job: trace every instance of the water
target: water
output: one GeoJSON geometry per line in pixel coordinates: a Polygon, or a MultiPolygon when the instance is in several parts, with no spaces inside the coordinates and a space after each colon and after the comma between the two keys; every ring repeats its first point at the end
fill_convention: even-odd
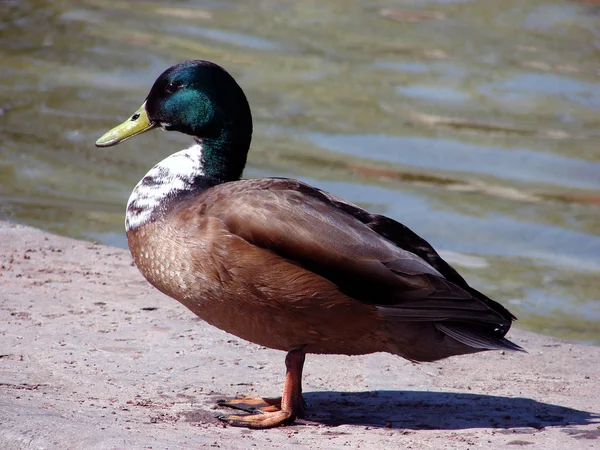
{"type": "Polygon", "coordinates": [[[94,147],[95,140],[138,108],[156,76],[169,66],[184,59],[211,59],[228,68],[245,89],[254,112],[255,134],[246,176],[294,176],[405,223],[431,242],[477,287],[508,306],[519,318],[519,327],[600,345],[600,9],[589,2],[547,0],[534,1],[460,0],[367,2],[303,1],[128,2],[115,0],[2,1],[0,31],[0,217],[79,238],[126,247],[123,228],[124,205],[133,186],[155,162],[190,143],[187,137],[155,132],[106,151],[94,147]]]}

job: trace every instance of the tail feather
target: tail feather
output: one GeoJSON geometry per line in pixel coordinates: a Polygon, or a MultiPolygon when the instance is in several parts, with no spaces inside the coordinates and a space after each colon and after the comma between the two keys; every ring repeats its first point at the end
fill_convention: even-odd
{"type": "Polygon", "coordinates": [[[437,322],[433,325],[440,331],[458,341],[468,346],[479,349],[488,350],[506,350],[526,352],[523,348],[500,335],[494,335],[488,331],[464,324],[445,322],[437,322]]]}

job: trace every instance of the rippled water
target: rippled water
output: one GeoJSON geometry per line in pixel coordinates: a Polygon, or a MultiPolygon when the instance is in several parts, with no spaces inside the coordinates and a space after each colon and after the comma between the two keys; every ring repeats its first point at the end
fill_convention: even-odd
{"type": "Polygon", "coordinates": [[[125,246],[123,226],[124,205],[133,186],[154,163],[190,142],[187,137],[154,132],[107,151],[94,148],[95,139],[138,108],[155,77],[171,64],[186,59],[212,59],[231,71],[248,94],[255,121],[255,135],[246,176],[284,175],[300,178],[404,223],[429,240],[479,288],[510,307],[520,318],[519,326],[559,336],[600,344],[600,11],[593,1],[529,1],[465,0],[357,2],[319,1],[185,1],[171,2],[100,0],[27,1],[3,1],[0,16],[0,217],[76,237],[125,246]]]}

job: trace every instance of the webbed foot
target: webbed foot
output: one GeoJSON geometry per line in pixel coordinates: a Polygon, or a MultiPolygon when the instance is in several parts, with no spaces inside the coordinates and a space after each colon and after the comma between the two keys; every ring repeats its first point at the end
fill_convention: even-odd
{"type": "Polygon", "coordinates": [[[295,419],[304,417],[304,401],[302,396],[301,379],[305,355],[303,350],[294,350],[289,352],[286,357],[286,374],[282,398],[267,398],[244,396],[229,400],[219,400],[218,405],[240,410],[250,413],[243,415],[224,415],[217,418],[233,426],[244,427],[255,429],[265,429],[293,423],[295,419]]]}

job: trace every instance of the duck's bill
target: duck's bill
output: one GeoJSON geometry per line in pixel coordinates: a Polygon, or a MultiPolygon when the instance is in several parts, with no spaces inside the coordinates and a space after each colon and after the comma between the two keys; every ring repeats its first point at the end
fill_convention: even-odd
{"type": "Polygon", "coordinates": [[[128,139],[143,133],[155,127],[155,124],[149,121],[144,102],[140,108],[127,120],[106,133],[96,141],[96,147],[108,147],[116,145],[128,139]]]}

